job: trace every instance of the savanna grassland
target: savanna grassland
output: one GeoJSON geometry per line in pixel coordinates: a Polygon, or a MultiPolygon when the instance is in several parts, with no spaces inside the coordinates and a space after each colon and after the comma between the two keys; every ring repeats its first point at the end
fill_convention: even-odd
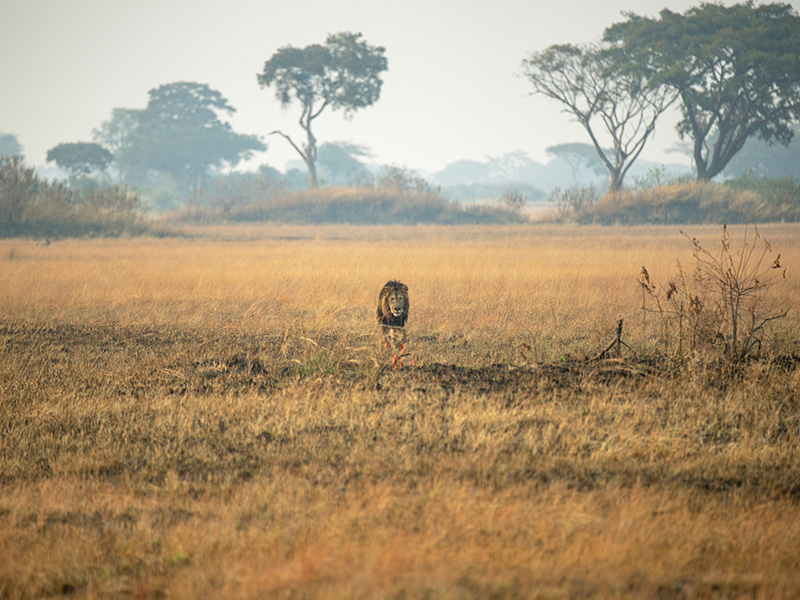
{"type": "MultiPolygon", "coordinates": [[[[641,267],[665,287],[681,265],[689,272],[693,247],[676,227],[330,227],[248,226],[185,229],[183,238],[59,240],[47,247],[22,239],[0,241],[0,597],[285,598],[795,598],[800,590],[800,225],[763,225],[760,230],[787,271],[759,293],[768,315],[787,314],[764,325],[758,350],[743,360],[726,360],[718,343],[690,349],[668,345],[663,314],[642,311],[641,267]],[[410,287],[409,353],[402,369],[391,370],[391,354],[379,348],[373,320],[378,290],[391,277],[410,287]],[[621,345],[604,354],[622,317],[621,345]]],[[[721,227],[690,227],[686,232],[716,249],[721,227]]]]}

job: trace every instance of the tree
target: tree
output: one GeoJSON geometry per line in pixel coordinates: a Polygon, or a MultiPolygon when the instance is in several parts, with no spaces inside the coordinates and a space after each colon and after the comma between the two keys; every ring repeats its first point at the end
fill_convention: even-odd
{"type": "Polygon", "coordinates": [[[48,150],[46,157],[47,162],[55,162],[58,167],[68,172],[70,177],[70,181],[74,182],[80,175],[86,175],[94,170],[105,171],[113,159],[112,153],[96,143],[78,142],[76,143],[62,143],[48,150]]]}
{"type": "Polygon", "coordinates": [[[12,134],[0,133],[0,156],[22,156],[23,153],[23,149],[16,136],[12,134]]]}
{"type": "MultiPolygon", "coordinates": [[[[573,183],[577,183],[577,174],[582,165],[587,167],[594,173],[599,176],[605,175],[606,167],[598,158],[597,153],[594,147],[590,145],[581,143],[566,143],[547,147],[546,153],[566,162],[570,167],[573,177],[573,183]]],[[[603,149],[604,153],[608,154],[614,152],[608,149],[603,149]]]]}
{"type": "MultiPolygon", "coordinates": [[[[729,161],[724,170],[723,175],[734,177],[748,175],[767,178],[798,177],[798,165],[800,165],[800,141],[796,135],[790,143],[785,147],[781,145],[771,144],[759,139],[748,140],[747,144],[729,161]]],[[[795,127],[795,134],[799,131],[800,127],[795,127]]]]}
{"type": "Polygon", "coordinates": [[[108,149],[115,156],[115,163],[118,169],[118,177],[122,180],[127,180],[131,177],[127,169],[123,168],[119,160],[116,160],[129,147],[133,131],[138,126],[142,110],[136,109],[114,108],[110,120],[106,121],[98,128],[93,130],[93,141],[108,149]]]}
{"type": "Polygon", "coordinates": [[[571,113],[587,132],[598,155],[610,175],[609,192],[613,193],[621,189],[625,175],[644,149],[646,142],[655,129],[656,120],[676,98],[662,86],[646,87],[639,75],[626,73],[622,68],[624,60],[614,47],[596,44],[581,46],[568,45],[553,45],[543,51],[532,53],[523,63],[523,73],[530,81],[536,94],[540,94],[564,104],[565,112],[571,113]],[[598,128],[603,128],[610,139],[612,152],[605,151],[598,137],[598,128]]]}
{"type": "Polygon", "coordinates": [[[105,122],[98,128],[93,130],[93,141],[108,149],[111,153],[115,155],[129,146],[131,136],[139,122],[142,111],[137,109],[115,108],[112,111],[112,116],[110,120],[105,122]]]}
{"type": "MultiPolygon", "coordinates": [[[[131,125],[124,144],[118,152],[117,161],[120,167],[141,176],[149,169],[168,173],[188,191],[197,190],[204,185],[210,169],[219,168],[226,164],[232,167],[251,156],[253,151],[261,151],[267,147],[256,137],[234,133],[228,123],[220,120],[218,113],[232,114],[235,110],[219,92],[205,84],[177,82],[149,90],[149,103],[143,111],[120,113],[119,131],[131,125]]],[[[109,133],[115,128],[109,127],[109,133]]]]}
{"type": "Polygon", "coordinates": [[[368,172],[366,166],[358,158],[371,156],[369,149],[361,145],[343,142],[322,143],[319,147],[317,160],[320,173],[334,183],[343,183],[354,180],[363,180],[368,172]]]}
{"type": "Polygon", "coordinates": [[[707,181],[719,174],[750,138],[755,136],[766,142],[788,144],[794,133],[792,126],[800,116],[800,18],[789,4],[755,5],[752,1],[727,7],[720,4],[703,3],[680,14],[663,9],[656,20],[626,13],[627,21],[613,25],[606,30],[604,38],[619,45],[629,57],[627,72],[643,77],[651,87],[668,86],[680,96],[682,117],[676,128],[681,138],[690,137],[693,145],[693,155],[698,181],[707,181]]]}
{"type": "Polygon", "coordinates": [[[351,116],[355,111],[373,104],[379,99],[382,86],[381,73],[387,70],[388,66],[384,47],[371,46],[361,39],[362,35],[345,32],[328,36],[324,45],[313,44],[301,49],[290,46],[280,48],[265,64],[257,79],[261,87],[274,87],[276,97],[284,108],[296,100],[302,107],[299,123],[306,136],[306,142],[302,148],[286,133],[277,130],[270,133],[284,137],[302,158],[308,169],[310,187],[316,187],[318,183],[316,168],[317,152],[317,141],[312,131],[312,123],[328,106],[333,110],[342,110],[346,116],[351,116]]]}

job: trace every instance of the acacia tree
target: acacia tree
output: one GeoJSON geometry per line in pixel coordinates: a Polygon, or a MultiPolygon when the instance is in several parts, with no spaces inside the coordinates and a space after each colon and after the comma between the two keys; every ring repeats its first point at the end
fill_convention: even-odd
{"type": "Polygon", "coordinates": [[[540,94],[562,103],[565,111],[573,115],[587,132],[600,159],[610,175],[609,192],[614,193],[621,189],[625,175],[644,149],[646,142],[655,129],[656,120],[675,99],[675,95],[662,86],[647,87],[640,76],[625,72],[621,69],[622,59],[613,47],[596,44],[580,46],[567,44],[552,46],[542,51],[532,53],[523,63],[523,73],[533,85],[533,94],[540,94]],[[610,152],[604,150],[599,136],[602,129],[610,140],[610,152]]]}
{"type": "Polygon", "coordinates": [[[726,7],[721,4],[703,3],[680,14],[664,9],[657,20],[626,13],[627,21],[613,25],[606,30],[604,39],[620,46],[629,57],[626,67],[627,72],[642,77],[653,87],[669,86],[680,96],[682,117],[676,128],[680,136],[691,138],[698,181],[707,181],[719,174],[750,138],[756,136],[765,142],[788,144],[794,134],[792,126],[800,116],[800,17],[789,4],[754,5],[753,1],[726,7]]]}
{"type": "MultiPolygon", "coordinates": [[[[546,148],[546,153],[562,160],[567,163],[571,170],[573,178],[573,182],[577,184],[577,174],[581,167],[585,166],[598,176],[602,176],[606,170],[605,166],[598,158],[597,153],[592,145],[581,143],[565,143],[552,146],[546,148]]],[[[611,152],[604,148],[604,153],[611,152]]]]}
{"type": "Polygon", "coordinates": [[[312,123],[328,106],[333,110],[342,110],[346,116],[351,116],[355,111],[373,104],[379,99],[382,86],[381,73],[387,70],[388,66],[384,48],[367,44],[359,33],[344,32],[328,36],[324,45],[314,44],[301,48],[287,46],[279,49],[265,64],[257,79],[261,87],[274,87],[276,98],[285,107],[296,101],[302,107],[299,123],[306,136],[306,143],[301,147],[287,133],[277,130],[270,133],[284,137],[302,158],[308,169],[310,187],[318,186],[316,167],[317,151],[317,141],[312,131],[312,123]]]}
{"type": "Polygon", "coordinates": [[[85,142],[62,143],[48,150],[46,157],[47,162],[55,162],[58,167],[69,172],[71,183],[75,181],[79,176],[87,174],[96,169],[104,172],[113,159],[112,154],[107,150],[98,144],[85,142]]]}
{"type": "Polygon", "coordinates": [[[320,172],[324,178],[334,183],[340,183],[364,180],[368,178],[370,174],[367,168],[360,158],[371,157],[371,152],[367,147],[349,142],[328,142],[320,144],[317,161],[320,172]]]}

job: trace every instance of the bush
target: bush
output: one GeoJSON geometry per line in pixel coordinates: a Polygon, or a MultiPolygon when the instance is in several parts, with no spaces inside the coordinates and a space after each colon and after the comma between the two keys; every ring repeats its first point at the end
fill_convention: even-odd
{"type": "Polygon", "coordinates": [[[555,204],[557,213],[558,220],[567,220],[578,217],[586,213],[589,208],[596,204],[600,197],[600,193],[598,189],[595,185],[583,186],[574,185],[564,189],[558,188],[554,188],[548,197],[548,202],[555,204]]]}
{"type": "Polygon", "coordinates": [[[525,222],[526,218],[518,211],[505,206],[474,205],[466,207],[445,198],[436,191],[415,184],[414,189],[380,188],[365,187],[355,188],[340,188],[334,187],[303,190],[287,194],[271,189],[266,192],[255,190],[236,195],[224,193],[203,204],[193,196],[186,212],[174,215],[177,220],[197,222],[263,222],[267,221],[297,224],[329,223],[358,224],[496,224],[525,222]]]}
{"type": "Polygon", "coordinates": [[[614,224],[707,224],[723,222],[739,224],[765,222],[800,221],[800,181],[791,178],[769,179],[758,179],[743,177],[722,183],[706,182],[688,182],[680,180],[658,187],[645,186],[601,198],[595,202],[562,201],[568,210],[561,210],[561,218],[570,217],[580,223],[614,224]]]}
{"type": "Polygon", "coordinates": [[[773,220],[782,220],[793,221],[800,220],[800,179],[795,177],[761,178],[744,175],[734,179],[726,180],[722,185],[736,191],[754,193],[763,203],[763,210],[773,216],[773,220]]]}
{"type": "Polygon", "coordinates": [[[34,169],[25,166],[21,156],[5,156],[0,156],[0,223],[9,225],[19,222],[25,209],[35,197],[40,186],[40,182],[34,169]]]}
{"type": "Polygon", "coordinates": [[[74,190],[59,182],[49,182],[39,179],[34,170],[24,165],[20,157],[0,157],[0,237],[23,236],[44,236],[53,237],[87,235],[118,235],[124,233],[143,233],[146,229],[142,221],[143,205],[137,192],[114,186],[90,187],[74,190]]]}
{"type": "Polygon", "coordinates": [[[667,351],[674,350],[681,356],[685,351],[706,350],[716,347],[722,350],[722,354],[729,362],[738,362],[761,350],[767,323],[787,316],[787,312],[769,306],[763,298],[767,289],[786,276],[778,254],[773,258],[770,243],[761,239],[757,227],[751,235],[746,227],[740,245],[733,246],[727,228],[724,224],[719,252],[711,252],[697,240],[682,232],[692,244],[695,268],[689,275],[679,266],[679,274],[666,285],[656,285],[643,265],[640,277],[642,292],[642,312],[656,314],[659,319],[662,339],[667,351]]]}
{"type": "Polygon", "coordinates": [[[233,174],[215,181],[211,187],[194,193],[187,199],[186,210],[178,213],[180,219],[195,222],[217,222],[235,220],[242,215],[259,211],[258,207],[271,204],[279,197],[285,194],[288,185],[288,181],[279,181],[267,175],[260,174],[233,174]]]}

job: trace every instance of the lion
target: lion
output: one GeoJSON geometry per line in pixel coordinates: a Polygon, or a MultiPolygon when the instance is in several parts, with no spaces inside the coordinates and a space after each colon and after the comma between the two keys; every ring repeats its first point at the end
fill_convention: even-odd
{"type": "Polygon", "coordinates": [[[405,326],[408,319],[410,305],[409,303],[408,286],[398,281],[388,281],[380,291],[376,318],[378,323],[380,335],[385,347],[396,346],[403,352],[405,348],[406,336],[405,326]]]}

